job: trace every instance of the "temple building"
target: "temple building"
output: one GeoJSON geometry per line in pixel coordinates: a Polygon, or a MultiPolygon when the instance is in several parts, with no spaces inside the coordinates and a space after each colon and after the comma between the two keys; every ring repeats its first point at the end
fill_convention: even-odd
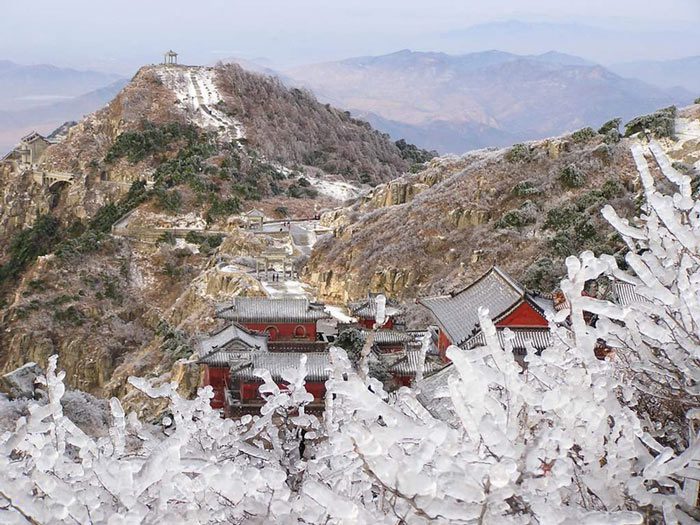
{"type": "Polygon", "coordinates": [[[332,317],[325,309],[323,304],[309,302],[307,299],[287,298],[245,298],[239,297],[234,299],[233,303],[217,310],[216,317],[237,323],[250,330],[267,334],[270,342],[279,341],[318,341],[318,321],[332,317]]]}
{"type": "Polygon", "coordinates": [[[449,295],[419,299],[418,303],[424,306],[432,313],[439,327],[438,344],[438,351],[444,361],[448,360],[445,353],[450,344],[469,350],[484,343],[480,327],[478,314],[479,308],[486,308],[499,333],[499,339],[503,337],[502,331],[506,328],[511,329],[515,336],[513,343],[516,354],[524,354],[527,342],[531,342],[536,349],[543,349],[549,344],[550,336],[545,310],[553,308],[552,302],[530,294],[519,284],[498,267],[494,266],[482,276],[464,289],[449,295]]]}
{"type": "MultiPolygon", "coordinates": [[[[203,366],[203,386],[211,386],[215,393],[210,405],[230,416],[257,412],[264,402],[258,388],[264,382],[255,371],[263,369],[269,371],[273,380],[282,388],[285,384],[285,371],[298,367],[302,356],[307,355],[305,389],[315,397],[308,409],[321,411],[324,407],[325,385],[330,373],[329,344],[319,339],[318,323],[331,317],[323,305],[296,298],[236,298],[233,303],[219,309],[215,315],[230,322],[227,327],[201,340],[198,345],[199,364],[203,366]]],[[[400,332],[395,330],[382,329],[374,332],[361,331],[364,338],[372,334],[373,339],[371,359],[379,363],[384,371],[382,379],[390,389],[412,384],[419,373],[429,374],[445,365],[434,355],[426,356],[421,350],[421,333],[400,332]]]]}
{"type": "Polygon", "coordinates": [[[39,160],[48,147],[53,143],[50,140],[37,132],[34,131],[21,138],[19,144],[11,151],[2,158],[2,162],[13,162],[17,168],[35,165],[39,160]]]}

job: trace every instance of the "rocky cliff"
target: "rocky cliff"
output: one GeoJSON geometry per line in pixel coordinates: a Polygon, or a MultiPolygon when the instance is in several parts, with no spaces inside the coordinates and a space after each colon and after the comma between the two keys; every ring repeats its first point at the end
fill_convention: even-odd
{"type": "Polygon", "coordinates": [[[211,67],[151,66],[143,68],[110,104],[72,127],[63,141],[49,147],[35,164],[0,163],[0,323],[0,369],[9,370],[31,360],[44,365],[49,354],[59,353],[70,386],[101,395],[127,395],[126,378],[132,374],[178,377],[191,387],[198,383],[197,368],[177,361],[191,354],[197,335],[215,328],[214,305],[237,295],[260,295],[265,293],[244,267],[230,265],[223,271],[219,263],[254,256],[266,248],[265,241],[238,228],[235,218],[244,209],[259,207],[271,216],[302,215],[339,204],[336,187],[360,188],[399,177],[413,163],[397,145],[365,123],[327,105],[319,104],[309,93],[284,88],[277,81],[230,66],[211,67]],[[176,228],[194,230],[186,241],[166,232],[176,228]]]}
{"type": "MultiPolygon", "coordinates": [[[[447,292],[467,284],[493,264],[498,264],[531,288],[549,292],[564,272],[564,257],[585,249],[622,255],[624,249],[598,213],[604,204],[610,203],[622,213],[632,216],[637,208],[638,179],[629,150],[630,140],[646,140],[642,133],[624,139],[606,128],[598,133],[589,129],[559,138],[519,145],[500,150],[482,150],[459,157],[433,159],[425,171],[377,187],[361,201],[325,216],[326,223],[335,231],[318,243],[306,268],[307,277],[327,300],[344,301],[364,297],[369,289],[411,303],[416,297],[447,292]]],[[[674,138],[658,137],[678,168],[697,175],[700,171],[700,106],[692,106],[677,115],[674,138]]]]}

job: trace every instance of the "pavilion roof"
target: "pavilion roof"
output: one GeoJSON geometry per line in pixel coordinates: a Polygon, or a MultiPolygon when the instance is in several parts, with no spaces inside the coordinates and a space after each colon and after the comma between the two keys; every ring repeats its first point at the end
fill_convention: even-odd
{"type": "Polygon", "coordinates": [[[526,293],[523,287],[516,282],[497,266],[493,266],[490,270],[464,289],[449,295],[419,299],[418,302],[430,310],[435,317],[438,323],[453,343],[459,345],[474,335],[479,327],[478,308],[483,307],[488,309],[490,317],[494,319],[511,310],[526,298],[526,293]]]}
{"type": "Polygon", "coordinates": [[[216,313],[217,317],[238,322],[309,322],[332,317],[326,310],[324,304],[310,303],[307,299],[287,298],[243,298],[239,297],[234,299],[233,304],[219,308],[216,313]]]}

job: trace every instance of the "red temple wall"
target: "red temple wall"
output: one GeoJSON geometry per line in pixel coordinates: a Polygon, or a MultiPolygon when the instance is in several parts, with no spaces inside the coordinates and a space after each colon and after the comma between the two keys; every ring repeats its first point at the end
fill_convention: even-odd
{"type": "MultiPolygon", "coordinates": [[[[246,382],[240,384],[240,392],[241,400],[246,400],[248,401],[262,398],[259,394],[258,390],[262,383],[254,382],[246,382]]],[[[306,390],[313,395],[315,399],[319,400],[324,398],[326,393],[325,382],[307,382],[305,385],[306,390]]],[[[278,382],[278,386],[282,389],[286,388],[286,385],[278,382]]]]}
{"type": "Polygon", "coordinates": [[[210,401],[211,408],[218,409],[223,408],[225,403],[225,393],[229,380],[229,376],[230,372],[228,367],[217,368],[206,366],[204,375],[203,386],[212,386],[214,391],[214,396],[210,401]]]}
{"type": "Polygon", "coordinates": [[[529,304],[527,302],[523,302],[513,311],[495,325],[500,328],[505,327],[509,327],[513,328],[518,327],[540,327],[544,328],[548,327],[548,323],[545,317],[529,304]]]}
{"type": "Polygon", "coordinates": [[[441,329],[438,336],[438,349],[440,357],[446,362],[450,360],[445,355],[446,350],[452,343],[443,330],[441,329]]]}
{"type": "MultiPolygon", "coordinates": [[[[369,330],[374,329],[375,319],[371,318],[370,319],[360,318],[359,321],[360,326],[369,330]]],[[[381,328],[386,329],[393,329],[394,325],[394,321],[392,317],[389,317],[385,323],[381,328]]]]}
{"type": "Polygon", "coordinates": [[[317,335],[315,322],[303,323],[281,323],[277,322],[263,323],[254,323],[240,323],[245,327],[251,330],[259,332],[263,332],[267,331],[269,334],[269,341],[300,340],[316,341],[317,335]]]}

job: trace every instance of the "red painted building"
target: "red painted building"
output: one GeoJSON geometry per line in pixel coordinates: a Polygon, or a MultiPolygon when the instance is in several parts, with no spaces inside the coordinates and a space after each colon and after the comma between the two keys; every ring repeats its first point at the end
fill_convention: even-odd
{"type": "Polygon", "coordinates": [[[305,299],[296,299],[284,298],[280,299],[262,298],[236,298],[232,304],[217,311],[217,317],[231,321],[253,331],[267,334],[270,342],[277,341],[317,341],[317,322],[322,319],[328,319],[332,317],[322,304],[311,303],[305,299]]]}
{"type": "Polygon", "coordinates": [[[468,349],[483,343],[478,314],[479,308],[488,308],[489,315],[500,332],[507,327],[515,333],[514,345],[516,353],[524,351],[527,341],[531,341],[535,348],[540,349],[548,345],[549,337],[548,321],[545,316],[545,308],[552,308],[543,300],[532,296],[519,284],[499,268],[494,266],[486,273],[467,287],[449,295],[419,299],[418,303],[430,310],[437,322],[439,328],[438,339],[438,350],[443,360],[448,361],[445,353],[450,344],[468,349]]]}

